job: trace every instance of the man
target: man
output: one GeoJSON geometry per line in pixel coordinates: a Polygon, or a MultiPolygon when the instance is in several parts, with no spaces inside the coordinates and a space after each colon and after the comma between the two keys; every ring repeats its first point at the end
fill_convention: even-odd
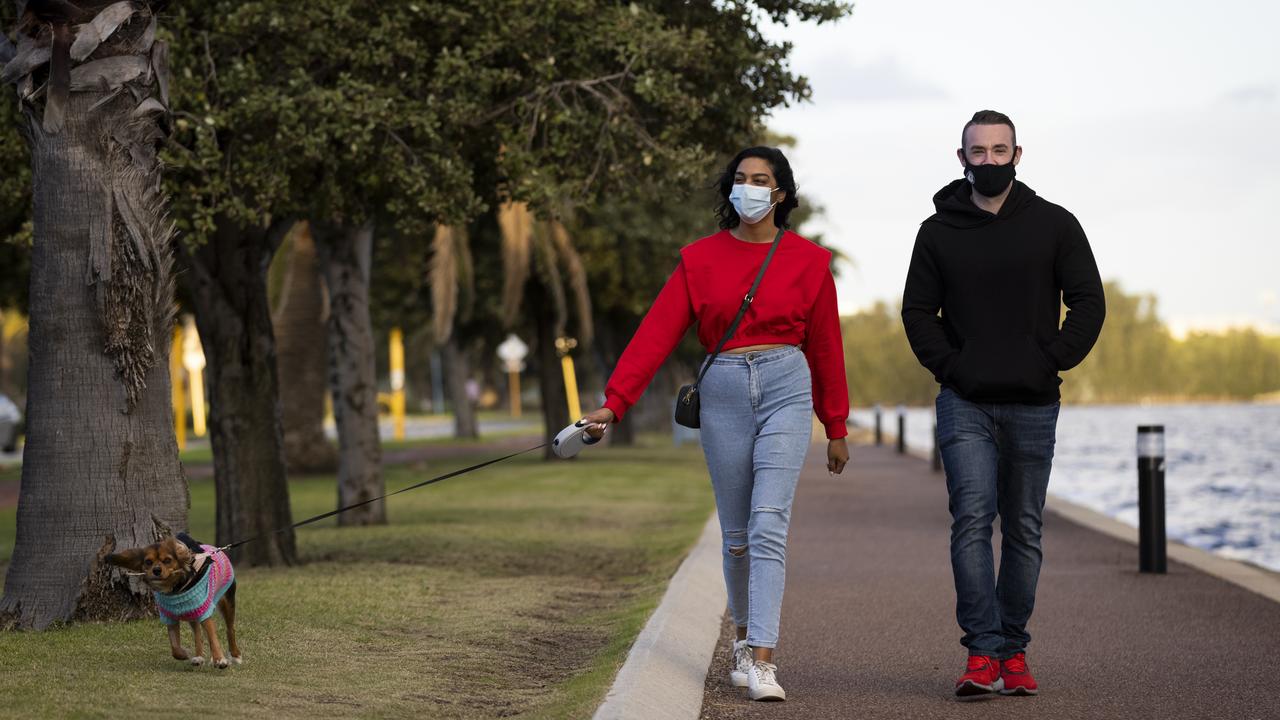
{"type": "Polygon", "coordinates": [[[943,387],[936,401],[938,439],[946,473],[952,522],[951,555],[957,598],[957,617],[969,655],[966,671],[955,683],[958,697],[991,693],[1034,695],[1039,689],[1026,663],[1027,630],[1042,560],[1041,541],[1042,516],[1054,447],[1060,395],[1058,373],[1080,364],[1098,338],[1105,312],[1103,289],[1089,244],[1076,218],[1013,178],[1022,154],[1011,119],[995,111],[980,111],[965,125],[958,155],[966,176],[945,186],[933,198],[937,211],[919,229],[905,285],[902,316],[912,351],[943,387]],[[998,580],[994,572],[991,542],[993,520],[1000,514],[1002,541],[998,580]],[[1069,308],[1060,327],[1060,304],[1069,308]]]}

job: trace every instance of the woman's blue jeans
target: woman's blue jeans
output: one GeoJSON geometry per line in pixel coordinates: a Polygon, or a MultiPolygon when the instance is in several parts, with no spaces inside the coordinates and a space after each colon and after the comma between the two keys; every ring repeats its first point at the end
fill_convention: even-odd
{"type": "Polygon", "coordinates": [[[1025,650],[1031,636],[1025,630],[1033,610],[1042,557],[1041,540],[1042,518],[1054,449],[1059,405],[978,404],[965,400],[945,387],[936,400],[938,440],[945,469],[951,516],[951,556],[957,599],[957,619],[964,634],[961,641],[971,654],[1005,659],[1025,650]],[[995,575],[991,540],[993,521],[998,513],[1001,520],[1001,556],[998,580],[995,575]]]}
{"type": "Polygon", "coordinates": [[[723,539],[723,565],[731,616],[738,627],[747,626],[747,641],[752,647],[776,648],[785,579],[786,542],[793,498],[812,432],[812,396],[810,371],[804,354],[792,346],[763,351],[717,356],[699,386],[701,439],[715,495],[723,539]]]}

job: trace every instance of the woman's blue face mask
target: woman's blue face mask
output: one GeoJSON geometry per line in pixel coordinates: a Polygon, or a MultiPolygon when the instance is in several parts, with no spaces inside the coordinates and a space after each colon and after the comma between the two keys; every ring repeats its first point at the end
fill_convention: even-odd
{"type": "Polygon", "coordinates": [[[747,224],[755,224],[767,216],[776,203],[771,201],[772,191],[776,189],[740,183],[734,185],[729,196],[730,201],[739,217],[747,224]]]}

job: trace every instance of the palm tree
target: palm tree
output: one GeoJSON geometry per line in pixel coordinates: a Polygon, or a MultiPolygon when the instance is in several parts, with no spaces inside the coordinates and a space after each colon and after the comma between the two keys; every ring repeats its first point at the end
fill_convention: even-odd
{"type": "Polygon", "coordinates": [[[479,434],[475,408],[466,389],[471,372],[467,350],[455,331],[456,325],[467,322],[472,315],[474,303],[474,268],[467,236],[460,228],[438,225],[434,234],[428,276],[432,301],[432,327],[433,343],[441,352],[443,368],[455,420],[455,438],[477,438],[479,434]]]}
{"type": "Polygon", "coordinates": [[[171,530],[186,529],[189,498],[176,447],[167,363],[173,318],[172,225],[167,221],[156,151],[168,105],[167,45],[156,38],[158,2],[18,0],[17,48],[0,41],[0,57],[8,56],[0,80],[16,85],[25,136],[31,151],[33,195],[27,436],[17,520],[17,539],[0,606],[0,624],[40,629],[58,620],[128,618],[150,610],[150,593],[100,561],[113,549],[149,544],[171,530]]]}
{"type": "MultiPolygon", "coordinates": [[[[567,282],[573,301],[577,332],[577,347],[584,349],[590,346],[593,338],[592,310],[585,269],[564,225],[558,218],[540,219],[535,217],[526,203],[508,201],[499,206],[498,217],[502,240],[503,271],[502,318],[507,328],[515,325],[524,306],[532,313],[536,328],[536,345],[544,422],[544,433],[549,439],[570,422],[560,361],[562,350],[557,341],[566,338],[570,312],[565,286],[567,282]]],[[[549,444],[545,456],[552,457],[549,444]]]]}
{"type": "Polygon", "coordinates": [[[333,472],[338,466],[337,450],[324,435],[324,424],[327,368],[326,325],[329,316],[327,291],[319,267],[316,245],[308,223],[300,222],[291,231],[276,260],[284,265],[272,313],[272,322],[277,342],[277,362],[289,378],[280,387],[280,397],[285,461],[288,472],[307,473],[333,472]]]}

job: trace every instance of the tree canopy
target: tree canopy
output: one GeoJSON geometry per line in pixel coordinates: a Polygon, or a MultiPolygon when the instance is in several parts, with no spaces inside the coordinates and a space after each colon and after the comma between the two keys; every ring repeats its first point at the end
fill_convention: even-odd
{"type": "Polygon", "coordinates": [[[657,2],[621,4],[596,0],[480,0],[384,3],[367,0],[318,0],[306,3],[210,0],[173,8],[175,128],[170,177],[179,224],[196,241],[208,233],[219,215],[253,226],[284,213],[357,223],[374,215],[393,222],[402,232],[426,238],[433,223],[463,224],[504,198],[529,201],[540,214],[560,213],[609,193],[626,194],[657,182],[669,187],[696,177],[708,158],[757,134],[770,109],[809,97],[808,84],[787,68],[788,44],[767,41],[758,29],[763,16],[828,21],[848,11],[839,1],[691,3],[657,2]]]}

